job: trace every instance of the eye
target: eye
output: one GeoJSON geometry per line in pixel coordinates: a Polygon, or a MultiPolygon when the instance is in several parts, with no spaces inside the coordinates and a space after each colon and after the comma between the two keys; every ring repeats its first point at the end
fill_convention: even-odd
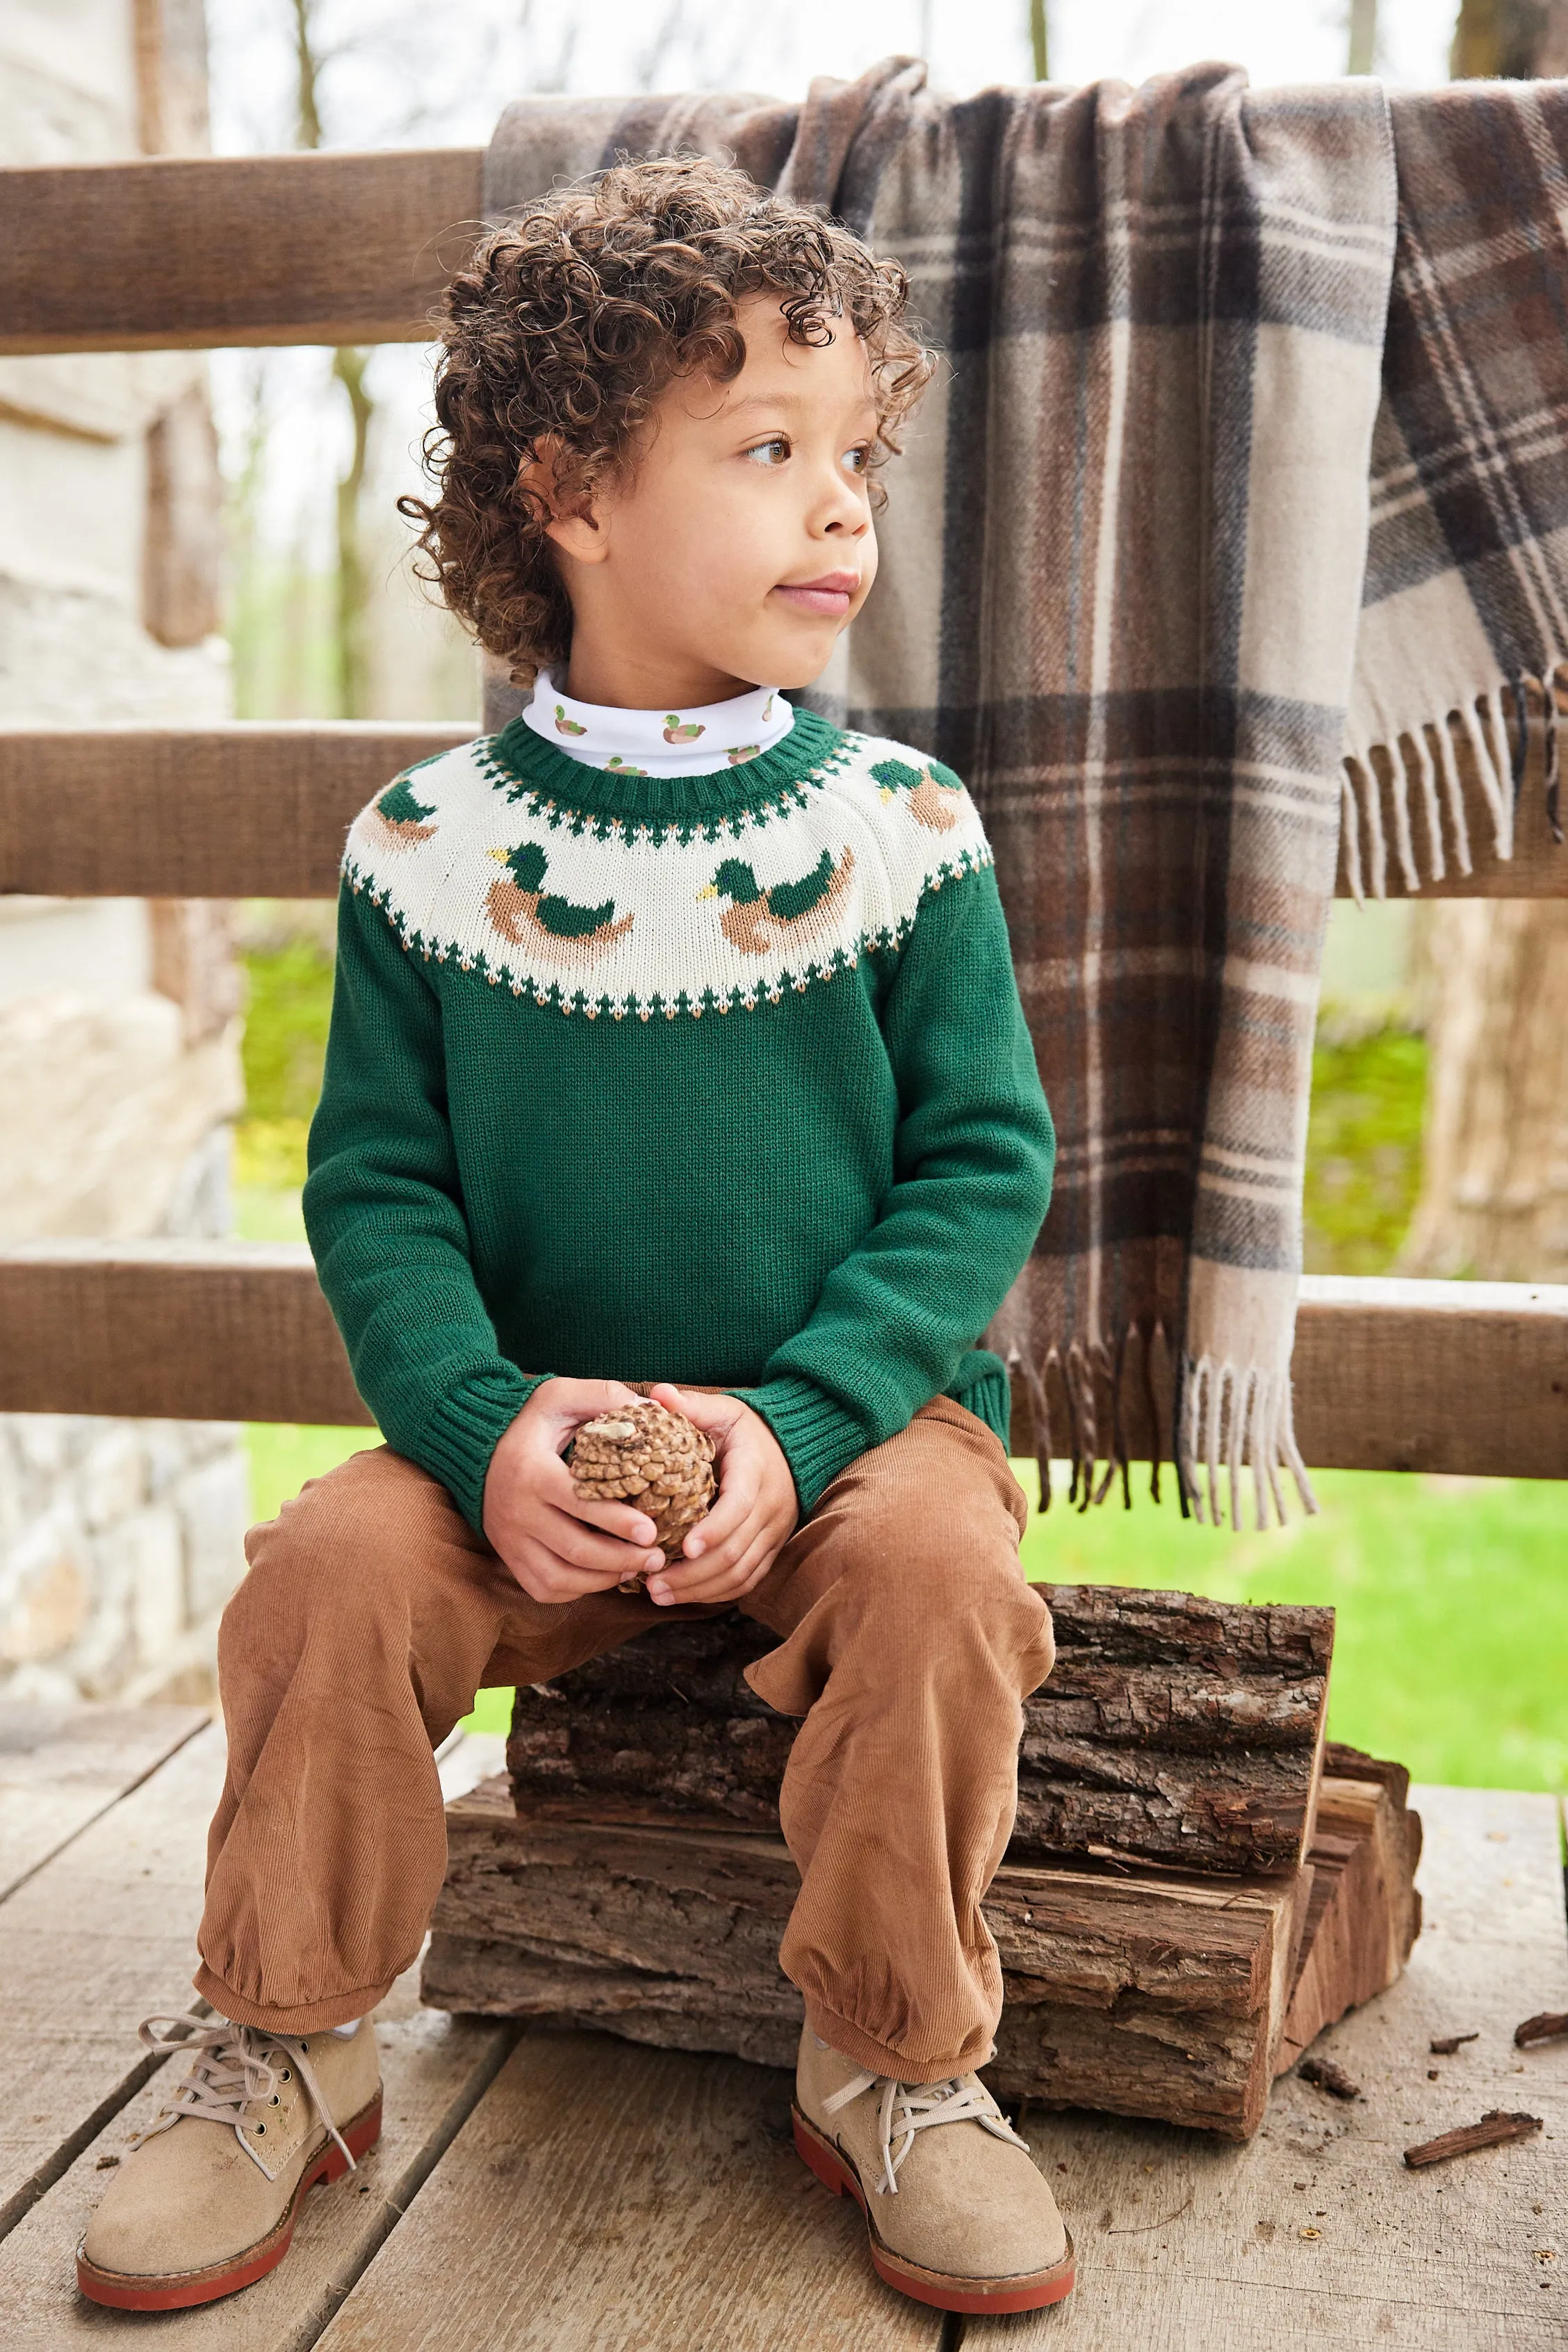
{"type": "Polygon", "coordinates": [[[853,446],[844,452],[841,461],[846,469],[852,474],[862,477],[868,472],[872,455],[870,443],[863,443],[853,446]]]}
{"type": "Polygon", "coordinates": [[[755,446],[743,453],[747,459],[764,467],[775,467],[786,462],[790,455],[790,446],[787,436],[774,435],[764,442],[755,446]]]}

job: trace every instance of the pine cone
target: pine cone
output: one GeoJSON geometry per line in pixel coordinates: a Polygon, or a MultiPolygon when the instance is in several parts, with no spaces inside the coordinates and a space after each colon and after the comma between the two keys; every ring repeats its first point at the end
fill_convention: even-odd
{"type": "MultiPolygon", "coordinates": [[[[569,1457],[578,1498],[586,1501],[623,1501],[653,1518],[656,1540],[670,1564],[679,1559],[685,1534],[709,1511],[716,1487],[711,1465],[715,1450],[712,1440],[689,1421],[647,1400],[603,1414],[580,1426],[569,1457]]],[[[639,1591],[645,1579],[640,1574],[622,1582],[621,1591],[639,1591]]]]}

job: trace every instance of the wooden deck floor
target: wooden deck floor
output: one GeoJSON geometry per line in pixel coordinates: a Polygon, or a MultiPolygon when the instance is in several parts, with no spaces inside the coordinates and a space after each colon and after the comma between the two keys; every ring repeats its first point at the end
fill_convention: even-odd
{"type": "MultiPolygon", "coordinates": [[[[1369,2345],[1383,2352],[1527,2352],[1568,2342],[1568,2042],[1516,2052],[1511,2029],[1531,2011],[1568,2008],[1568,1969],[1556,1807],[1549,1798],[1425,1789],[1427,1927],[1405,1982],[1326,2038],[1365,2095],[1348,2106],[1287,2078],[1249,2147],[1081,2114],[1029,2116],[1024,2126],[1078,2237],[1082,2284],[1067,2305],[1028,2320],[946,2324],[880,2289],[864,2261],[857,2216],[817,2189],[788,2147],[785,2078],[730,2061],[653,2052],[600,2036],[553,2036],[420,2011],[411,1975],[381,2012],[388,2120],[381,2146],[353,2179],[310,2198],[289,2259],[256,2288],[204,2312],[128,2321],[75,2298],[70,2253],[110,2170],[159,2093],[134,2038],[141,2016],[184,2007],[207,1817],[218,1785],[221,1734],[197,1712],[165,1707],[50,1722],[0,1710],[0,2341],[8,2352],[49,2352],[139,2331],[178,2352],[792,2352],[996,2351],[1260,2352],[1369,2345]],[[1527,2108],[1547,2123],[1536,2139],[1414,2175],[1399,2162],[1403,2147],[1493,2107],[1527,2108]],[[1477,2030],[1481,2037],[1451,2060],[1428,2055],[1432,2035],[1477,2030]]],[[[493,1743],[462,1742],[443,1762],[451,1788],[495,1769],[493,1743]]]]}

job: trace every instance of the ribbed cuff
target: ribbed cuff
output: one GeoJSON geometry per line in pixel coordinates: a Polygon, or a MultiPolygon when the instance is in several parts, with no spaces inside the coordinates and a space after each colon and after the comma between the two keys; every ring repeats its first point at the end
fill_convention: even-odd
{"type": "Polygon", "coordinates": [[[455,1390],[439,1395],[411,1442],[402,1442],[389,1429],[386,1433],[397,1451],[404,1453],[444,1484],[475,1531],[483,1536],[484,1489],[489,1465],[497,1443],[549,1373],[528,1375],[507,1364],[492,1372],[473,1376],[455,1390]]]}
{"type": "Polygon", "coordinates": [[[867,1433],[859,1422],[815,1384],[800,1377],[783,1376],[756,1388],[732,1391],[765,1420],[778,1440],[794,1477],[802,1517],[808,1516],[831,1481],[868,1446],[867,1433]]]}
{"type": "Polygon", "coordinates": [[[1006,1451],[1010,1452],[1010,1421],[1011,1402],[1010,1381],[1005,1370],[997,1362],[994,1370],[988,1370],[971,1384],[956,1392],[949,1391],[954,1402],[960,1403],[986,1423],[997,1436],[1006,1451]]]}

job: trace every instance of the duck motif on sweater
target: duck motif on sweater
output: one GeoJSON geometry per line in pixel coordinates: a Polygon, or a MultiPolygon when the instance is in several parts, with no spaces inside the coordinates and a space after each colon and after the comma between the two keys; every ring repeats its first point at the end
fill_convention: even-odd
{"type": "Polygon", "coordinates": [[[426,821],[434,814],[434,806],[426,806],[415,797],[405,773],[382,793],[365,814],[372,828],[379,825],[384,842],[396,850],[433,838],[436,828],[426,821]]]}
{"type": "Polygon", "coordinates": [[[559,896],[544,895],[542,887],[549,866],[545,851],[537,842],[528,841],[511,852],[494,847],[489,855],[507,867],[507,877],[492,882],[486,902],[493,923],[507,940],[560,962],[591,961],[605,953],[632,929],[634,918],[630,912],[617,920],[612,898],[588,908],[559,896]]]}
{"type": "Polygon", "coordinates": [[[727,858],[701,896],[728,899],[719,923],[725,938],[745,953],[761,955],[786,940],[800,941],[825,935],[831,927],[834,908],[848,887],[854,869],[853,851],[846,847],[835,865],[831,851],[825,847],[816,866],[799,882],[780,882],[766,889],[758,883],[751,866],[743,860],[727,858]]]}
{"type": "Polygon", "coordinates": [[[837,729],[802,710],[786,740],[739,766],[672,779],[571,761],[522,723],[423,763],[415,803],[402,778],[358,819],[349,836],[344,875],[382,909],[408,950],[565,1013],[648,1018],[754,1009],[852,970],[868,951],[899,950],[928,894],[992,863],[979,817],[958,782],[907,746],[837,729]]]}
{"type": "Polygon", "coordinates": [[[892,803],[897,793],[906,794],[904,804],[917,823],[932,831],[946,832],[958,823],[966,795],[960,779],[937,761],[923,761],[918,770],[899,758],[878,761],[872,771],[884,802],[892,803]]]}

